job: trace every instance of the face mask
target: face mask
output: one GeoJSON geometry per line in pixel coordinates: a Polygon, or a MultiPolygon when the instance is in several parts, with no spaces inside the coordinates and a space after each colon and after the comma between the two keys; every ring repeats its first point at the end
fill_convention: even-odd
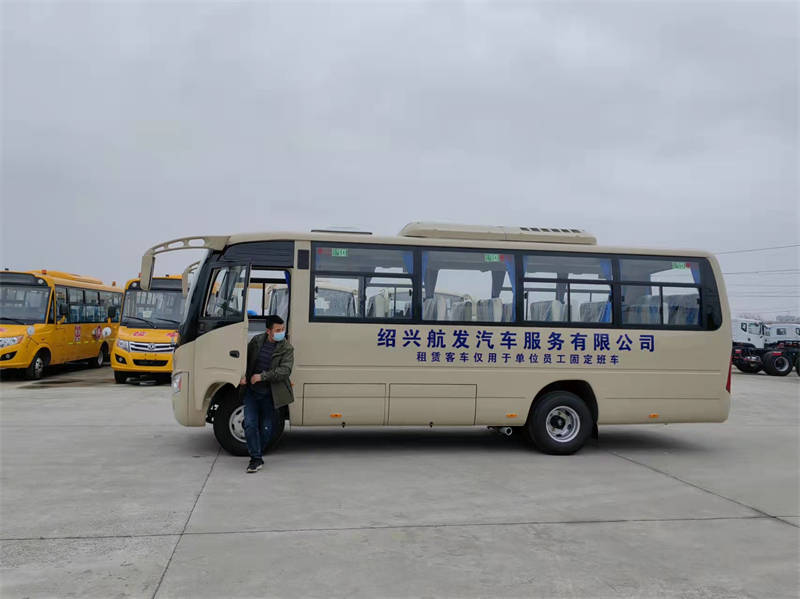
{"type": "Polygon", "coordinates": [[[274,333],[273,336],[274,341],[280,341],[284,340],[285,336],[285,332],[286,331],[278,333],[274,333]]]}

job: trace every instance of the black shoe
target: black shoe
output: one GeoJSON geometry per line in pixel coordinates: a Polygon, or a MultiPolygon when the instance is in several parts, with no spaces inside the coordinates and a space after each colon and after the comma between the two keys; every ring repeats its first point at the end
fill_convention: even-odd
{"type": "Polygon", "coordinates": [[[248,473],[254,473],[258,471],[262,468],[264,463],[263,460],[256,459],[252,458],[250,461],[246,471],[248,473]]]}

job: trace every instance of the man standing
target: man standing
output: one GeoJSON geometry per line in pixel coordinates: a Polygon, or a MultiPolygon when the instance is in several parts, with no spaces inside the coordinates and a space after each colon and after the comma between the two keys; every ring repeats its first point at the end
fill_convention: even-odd
{"type": "Polygon", "coordinates": [[[275,314],[266,317],[266,331],[253,337],[248,344],[246,371],[240,382],[239,391],[243,399],[244,411],[244,427],[250,461],[247,469],[247,473],[255,473],[263,467],[262,452],[272,439],[276,419],[279,409],[293,402],[293,394],[289,377],[293,367],[293,347],[285,338],[285,327],[284,320],[275,314]]]}

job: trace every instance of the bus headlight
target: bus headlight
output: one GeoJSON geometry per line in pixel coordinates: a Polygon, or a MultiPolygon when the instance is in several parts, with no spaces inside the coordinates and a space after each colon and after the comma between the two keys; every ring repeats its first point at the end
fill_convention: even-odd
{"type": "Polygon", "coordinates": [[[183,373],[176,373],[172,375],[172,387],[173,393],[180,393],[182,388],[183,373]]]}
{"type": "Polygon", "coordinates": [[[130,351],[130,342],[125,340],[119,339],[118,339],[116,343],[117,346],[121,349],[125,351],[130,351]]]}
{"type": "Polygon", "coordinates": [[[0,348],[3,348],[15,345],[19,343],[24,339],[24,335],[18,335],[20,336],[6,337],[0,337],[0,348]]]}

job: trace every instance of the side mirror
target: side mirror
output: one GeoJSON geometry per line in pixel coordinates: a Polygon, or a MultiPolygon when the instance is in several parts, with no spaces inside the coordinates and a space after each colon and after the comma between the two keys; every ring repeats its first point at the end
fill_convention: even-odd
{"type": "Polygon", "coordinates": [[[107,315],[109,319],[114,320],[116,319],[117,315],[117,310],[116,306],[109,306],[107,310],[107,315]]]}
{"type": "Polygon", "coordinates": [[[61,317],[65,318],[69,315],[69,310],[68,305],[64,304],[59,304],[58,307],[58,316],[61,317]]]}

